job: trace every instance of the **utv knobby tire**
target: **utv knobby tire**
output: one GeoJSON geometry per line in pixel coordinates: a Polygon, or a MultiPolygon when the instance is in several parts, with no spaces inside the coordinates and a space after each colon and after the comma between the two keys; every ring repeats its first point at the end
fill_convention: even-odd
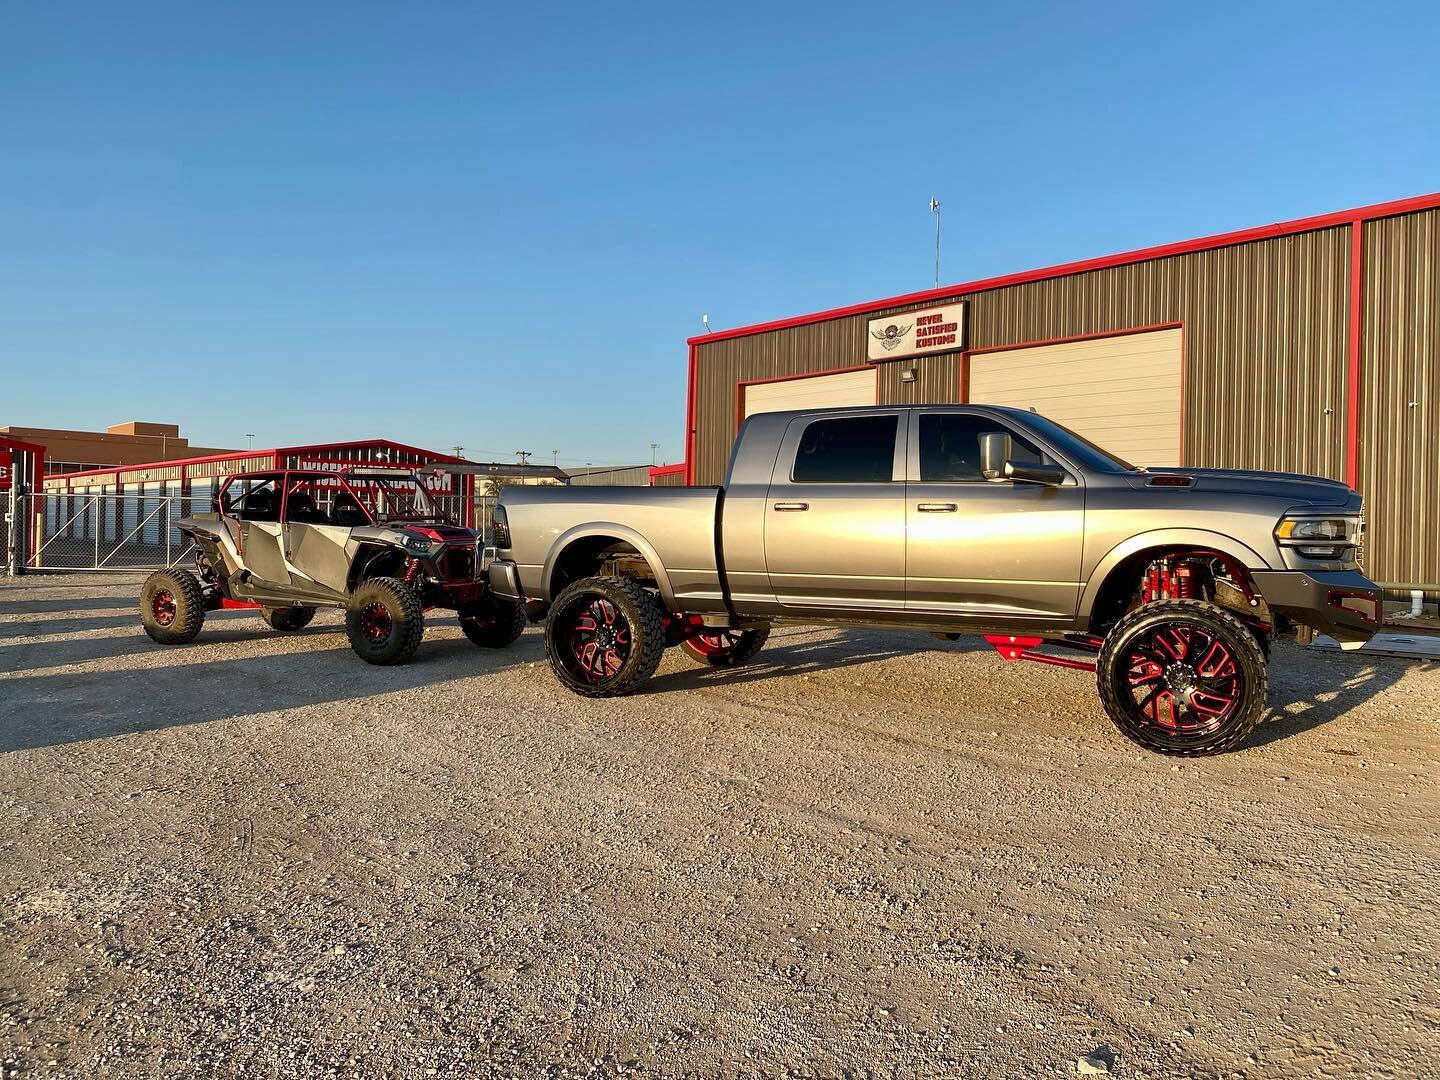
{"type": "Polygon", "coordinates": [[[460,625],[467,639],[477,646],[488,648],[501,648],[510,646],[522,635],[528,624],[522,603],[498,596],[488,592],[480,601],[462,606],[457,612],[460,625]]]}
{"type": "Polygon", "coordinates": [[[733,667],[748,663],[766,644],[770,631],[768,627],[734,630],[722,630],[682,642],[682,647],[688,656],[699,663],[717,667],[733,667]]]}
{"type": "Polygon", "coordinates": [[[615,577],[595,577],[579,580],[566,587],[553,602],[546,620],[545,637],[547,657],[558,680],[574,693],[589,697],[610,697],[630,694],[649,680],[658,668],[666,645],[663,613],[657,598],[633,579],[615,577]],[[604,605],[612,606],[616,619],[624,621],[625,645],[622,656],[617,648],[616,670],[584,673],[585,644],[576,640],[585,632],[580,628],[588,617],[614,631],[615,623],[605,623],[604,605]]]}
{"type": "Polygon", "coordinates": [[[162,644],[177,645],[189,643],[197,636],[203,626],[205,612],[203,588],[198,578],[187,570],[174,568],[151,574],[142,585],[139,606],[143,628],[151,639],[162,644]]]}
{"type": "Polygon", "coordinates": [[[421,600],[414,590],[397,578],[378,577],[362,582],[351,595],[346,614],[346,632],[353,651],[366,662],[378,665],[394,665],[406,663],[419,647],[424,632],[424,610],[421,600]]]}
{"type": "Polygon", "coordinates": [[[261,607],[261,618],[273,629],[279,631],[297,631],[309,625],[316,613],[316,608],[299,606],[283,608],[261,607]]]}
{"type": "Polygon", "coordinates": [[[1175,756],[1202,756],[1226,752],[1242,746],[1265,711],[1269,676],[1262,648],[1252,629],[1221,607],[1201,600],[1174,599],[1147,604],[1123,616],[1104,639],[1097,663],[1097,685],[1106,712],[1123,735],[1150,751],[1175,756]],[[1184,693],[1177,693],[1167,672],[1176,668],[1184,686],[1201,689],[1212,708],[1216,701],[1231,700],[1234,706],[1214,717],[1203,714],[1192,705],[1179,705],[1184,693]],[[1152,678],[1177,704],[1168,711],[1173,731],[1160,722],[1165,713],[1159,700],[1153,702],[1154,718],[1148,718],[1142,703],[1153,685],[1152,678]],[[1232,669],[1205,658],[1212,644],[1218,644],[1233,666],[1233,680],[1223,675],[1205,676],[1206,670],[1227,671],[1232,669]],[[1180,730],[1186,717],[1195,724],[1195,731],[1180,730]],[[1178,657],[1167,650],[1166,641],[1183,653],[1178,657]],[[1190,678],[1187,672],[1192,670],[1199,678],[1190,678]]]}

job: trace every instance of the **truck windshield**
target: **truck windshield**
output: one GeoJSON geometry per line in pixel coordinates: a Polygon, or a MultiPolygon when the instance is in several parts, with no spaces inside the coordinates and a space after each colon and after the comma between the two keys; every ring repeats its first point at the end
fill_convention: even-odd
{"type": "Polygon", "coordinates": [[[1086,469],[1103,472],[1130,472],[1143,471],[1130,463],[1110,453],[1089,440],[1054,421],[1034,413],[1026,413],[1023,419],[1023,423],[1052,444],[1077,464],[1086,469]]]}

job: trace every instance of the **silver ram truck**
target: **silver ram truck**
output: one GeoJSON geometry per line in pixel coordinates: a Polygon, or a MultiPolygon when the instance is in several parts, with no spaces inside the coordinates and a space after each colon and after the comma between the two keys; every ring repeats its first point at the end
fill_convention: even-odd
{"type": "Polygon", "coordinates": [[[723,667],[752,659],[777,621],[920,629],[945,637],[982,633],[1006,660],[1029,660],[1094,671],[1104,708],[1123,735],[1156,752],[1183,755],[1216,753],[1241,745],[1265,710],[1269,641],[1276,633],[1321,631],[1357,648],[1379,628],[1382,592],[1358,570],[1362,498],[1341,483],[1313,476],[1211,469],[1134,467],[1041,415],[1000,407],[911,405],[752,415],[742,426],[724,486],[664,489],[508,487],[496,515],[489,578],[498,595],[526,601],[531,617],[545,617],[546,653],[559,680],[578,694],[604,697],[632,692],[652,677],[665,647],[678,644],[700,662],[723,667]]]}

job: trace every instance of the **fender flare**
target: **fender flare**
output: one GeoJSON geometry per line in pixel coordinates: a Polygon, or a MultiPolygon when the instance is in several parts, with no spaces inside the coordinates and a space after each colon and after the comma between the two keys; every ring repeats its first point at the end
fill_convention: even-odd
{"type": "Polygon", "coordinates": [[[1191,548],[1214,551],[1230,556],[1248,570],[1264,570],[1272,568],[1265,559],[1247,545],[1224,534],[1198,529],[1176,528],[1155,530],[1131,536],[1114,547],[1101,559],[1087,579],[1082,590],[1080,610],[1083,614],[1091,612],[1103,585],[1115,568],[1126,559],[1142,551],[1153,548],[1191,548]]]}
{"type": "Polygon", "coordinates": [[[551,586],[558,561],[564,552],[576,542],[590,538],[611,538],[628,544],[638,551],[655,577],[662,600],[670,611],[677,609],[675,596],[667,573],[653,545],[634,529],[616,522],[588,522],[575,526],[560,535],[552,546],[544,564],[542,580],[549,600],[553,601],[555,594],[551,586]]]}

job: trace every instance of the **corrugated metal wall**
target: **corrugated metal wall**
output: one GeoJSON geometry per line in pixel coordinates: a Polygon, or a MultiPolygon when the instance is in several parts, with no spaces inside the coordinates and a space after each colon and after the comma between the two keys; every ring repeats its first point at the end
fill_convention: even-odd
{"type": "Polygon", "coordinates": [[[1440,210],[1368,222],[1364,231],[1360,470],[1361,489],[1366,495],[1369,529],[1365,567],[1378,581],[1440,583],[1440,425],[1440,210]]]}
{"type": "MultiPolygon", "coordinates": [[[[1176,322],[1185,329],[1185,462],[1196,465],[1276,468],[1343,478],[1349,228],[1339,227],[970,294],[968,346],[982,348],[1176,322]]],[[[736,426],[734,389],[737,381],[850,366],[865,361],[865,326],[869,318],[944,303],[935,301],[698,345],[695,483],[716,484],[723,475],[736,426]]],[[[879,395],[882,403],[945,402],[959,400],[960,360],[951,355],[882,364],[879,395]],[[914,366],[916,382],[902,382],[902,372],[914,366]]]]}

